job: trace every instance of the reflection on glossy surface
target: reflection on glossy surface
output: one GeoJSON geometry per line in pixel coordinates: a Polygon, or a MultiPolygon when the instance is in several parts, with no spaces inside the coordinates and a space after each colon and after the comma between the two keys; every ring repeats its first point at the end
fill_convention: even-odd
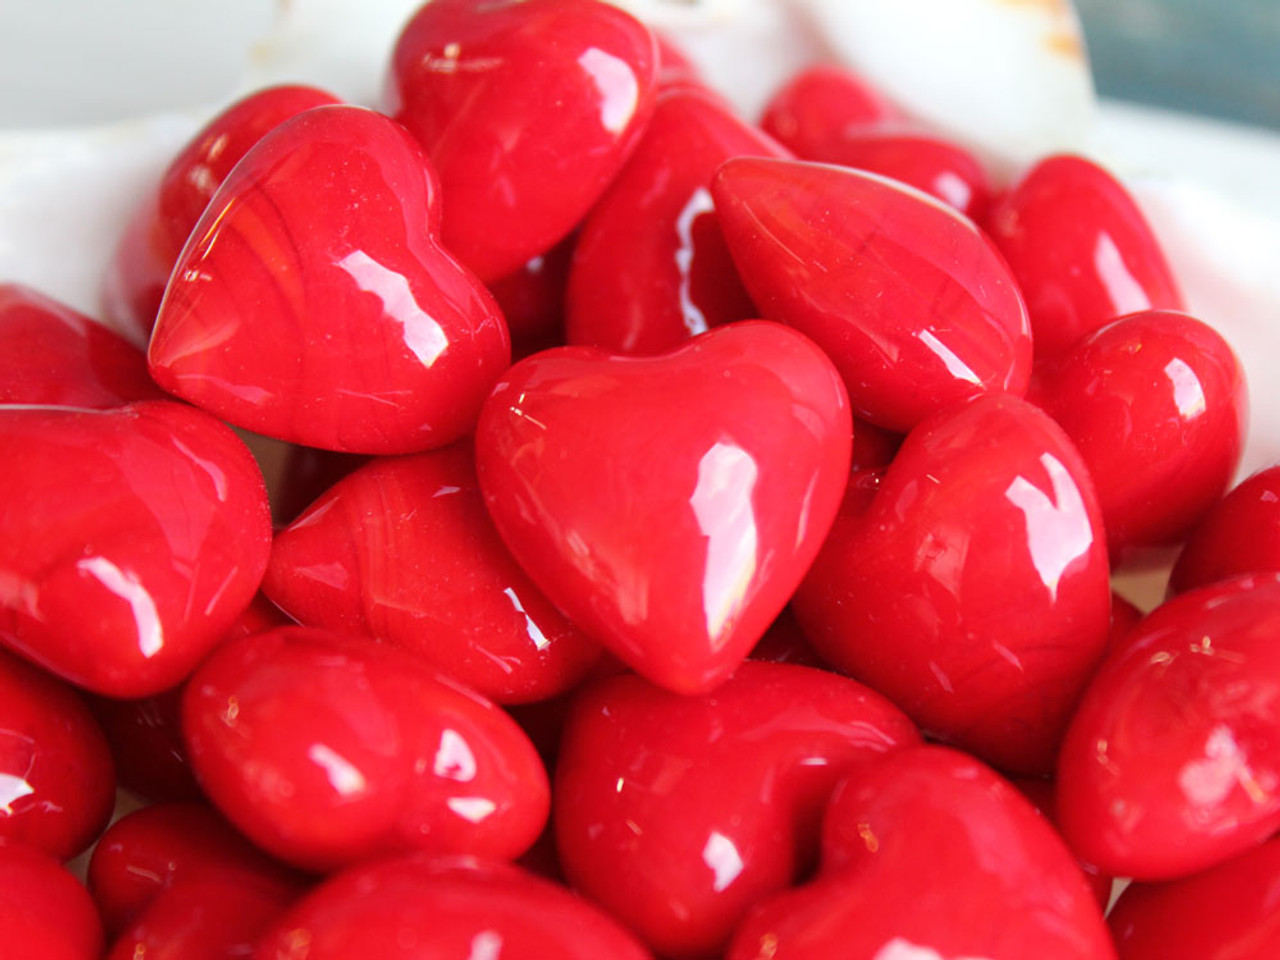
{"type": "Polygon", "coordinates": [[[1108,919],[1121,960],[1242,960],[1280,956],[1280,913],[1275,908],[1280,899],[1280,841],[1274,839],[1216,867],[1179,881],[1162,884],[1131,883],[1120,897],[1108,919]]]}
{"type": "Polygon", "coordinates": [[[61,860],[68,860],[86,849],[106,825],[114,804],[115,786],[107,743],[82,701],[62,683],[8,653],[0,651],[0,839],[30,844],[61,860]]]}
{"type": "Polygon", "coordinates": [[[837,789],[825,813],[820,874],[812,883],[765,900],[753,907],[734,938],[726,960],[793,960],[835,956],[904,960],[943,958],[950,960],[1111,960],[1115,955],[1100,910],[1069,852],[1049,825],[1011,785],[973,759],[942,747],[905,749],[853,769],[837,789]]]}
{"type": "Polygon", "coordinates": [[[1239,574],[1274,571],[1280,573],[1280,465],[1259,472],[1241,483],[1210,509],[1192,533],[1172,572],[1169,585],[1172,592],[1182,592],[1239,574]]]}
{"type": "Polygon", "coordinates": [[[633,155],[585,221],[575,249],[567,299],[566,338],[571,343],[598,346],[628,354],[647,355],[662,352],[711,327],[759,315],[737,275],[717,219],[709,187],[717,168],[734,155],[784,156],[786,151],[732,114],[712,95],[688,87],[664,94],[633,155]]]}
{"type": "Polygon", "coordinates": [[[435,858],[420,856],[358,866],[323,883],[289,910],[260,945],[257,956],[274,960],[348,960],[355,957],[376,957],[380,960],[413,960],[428,957],[498,960],[502,958],[554,958],[564,960],[646,960],[651,956],[621,925],[584,899],[559,886],[508,865],[461,857],[435,858]]]}
{"type": "Polygon", "coordinates": [[[1150,311],[1127,316],[1082,338],[1042,379],[1038,402],[1065,429],[1088,466],[1096,488],[1113,560],[1121,560],[1137,548],[1168,546],[1184,538],[1193,525],[1224,493],[1240,459],[1247,416],[1247,401],[1242,369],[1228,344],[1213,328],[1181,313],[1150,311]]]}
{"type": "Polygon", "coordinates": [[[183,251],[162,306],[148,353],[153,376],[164,388],[244,428],[279,439],[332,450],[371,453],[407,453],[449,443],[471,430],[480,402],[510,358],[507,332],[493,297],[438,244],[438,187],[425,155],[400,126],[371,111],[344,105],[313,109],[284,122],[256,144],[218,190],[183,251]]]}
{"type": "Polygon", "coordinates": [[[551,697],[574,686],[600,657],[600,648],[553,607],[511,557],[488,516],[475,475],[471,452],[465,445],[419,455],[373,461],[336,484],[276,538],[262,590],[287,613],[307,625],[378,638],[406,650],[474,690],[505,704],[551,697]]]}
{"type": "Polygon", "coordinates": [[[854,490],[792,606],[819,655],[891,697],[929,732],[972,751],[1000,767],[1027,773],[1047,773],[1074,702],[1102,654],[1108,633],[1109,574],[1099,510],[1085,467],[1061,430],[1034,406],[1010,397],[983,397],[939,415],[910,433],[871,499],[854,490]]]}
{"type": "Polygon", "coordinates": [[[997,251],[970,221],[938,200],[877,175],[827,165],[741,157],[723,165],[711,186],[723,232],[744,284],[764,316],[787,323],[810,336],[827,351],[843,374],[855,414],[890,430],[905,431],[930,414],[969,397],[988,392],[1025,394],[1031,367],[1030,328],[1017,286],[997,251]]]}
{"type": "Polygon", "coordinates": [[[1042,161],[992,207],[987,222],[989,232],[1011,267],[1024,294],[1033,327],[1037,360],[1055,357],[1067,350],[1081,337],[1122,315],[1149,309],[1183,310],[1182,297],[1155,236],[1142,214],[1122,185],[1103,169],[1077,156],[1056,156],[1042,161]]]}
{"type": "Polygon", "coordinates": [[[1150,880],[1174,879],[1223,861],[1280,829],[1280,651],[1274,641],[1280,626],[1280,576],[1269,574],[1233,579],[1180,596],[1157,609],[1126,637],[1093,679],[1072,722],[1059,762],[1059,810],[1063,831],[1082,858],[1116,874],[1150,880]]]}
{"type": "Polygon", "coordinates": [[[831,363],[807,338],[776,324],[756,322],[722,326],[661,357],[629,358],[572,346],[535,355],[512,367],[486,404],[477,434],[476,455],[481,487],[497,528],[514,556],[549,598],[588,634],[654,682],[682,692],[704,692],[725,678],[777,616],[813,557],[835,513],[849,462],[850,422],[843,387],[831,363]]]}
{"type": "Polygon", "coordinates": [[[260,847],[303,869],[325,871],[388,853],[418,850],[509,858],[530,847],[546,820],[549,797],[546,774],[532,745],[511,719],[485,700],[448,681],[410,656],[372,641],[297,627],[265,632],[221,646],[194,675],[185,695],[183,723],[197,777],[217,807],[260,847]]]}
{"type": "Polygon", "coordinates": [[[485,281],[496,280],[550,249],[571,231],[621,167],[653,109],[658,55],[650,31],[621,10],[589,0],[525,0],[519,3],[480,4],[472,0],[427,4],[409,21],[396,44],[387,92],[390,112],[421,142],[439,171],[445,199],[444,245],[485,281]]]}
{"type": "Polygon", "coordinates": [[[251,601],[265,568],[270,544],[269,518],[263,478],[245,445],[220,422],[186,405],[162,401],[134,404],[103,413],[44,407],[0,410],[0,444],[6,452],[8,469],[0,472],[0,501],[17,508],[4,511],[0,536],[0,641],[72,682],[111,697],[141,697],[172,687],[183,679],[251,601]]]}
{"type": "Polygon", "coordinates": [[[164,396],[148,375],[144,353],[114,332],[58,302],[20,284],[0,283],[0,403],[64,405],[87,408],[108,408],[136,400],[160,399],[164,396]]]}
{"type": "Polygon", "coordinates": [[[301,86],[279,86],[258,91],[231,105],[194,136],[167,168],[154,192],[144,200],[122,235],[106,277],[102,300],[108,319],[124,328],[148,337],[153,326],[171,272],[181,250],[216,191],[238,161],[260,138],[283,121],[311,107],[338,103],[336,98],[322,90],[301,86]]]}
{"type": "Polygon", "coordinates": [[[665,956],[708,956],[721,948],[746,908],[763,894],[782,889],[812,862],[816,849],[816,821],[832,787],[850,767],[888,750],[919,742],[911,722],[885,699],[848,678],[792,664],[748,662],[712,694],[694,698],[673,695],[631,675],[597,682],[578,696],[565,731],[556,779],[556,833],[563,867],[570,881],[641,934],[655,951],[665,956]]]}

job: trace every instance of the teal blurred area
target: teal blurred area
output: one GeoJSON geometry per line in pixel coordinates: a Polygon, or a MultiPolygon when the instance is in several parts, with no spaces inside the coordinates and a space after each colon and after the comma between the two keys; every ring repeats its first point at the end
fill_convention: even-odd
{"type": "Polygon", "coordinates": [[[1280,0],[1075,0],[1085,32],[1098,90],[1103,95],[1280,129],[1280,0]]]}

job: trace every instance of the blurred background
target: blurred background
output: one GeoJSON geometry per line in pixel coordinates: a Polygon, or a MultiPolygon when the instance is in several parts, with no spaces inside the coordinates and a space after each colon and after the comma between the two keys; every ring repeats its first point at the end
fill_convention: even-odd
{"type": "MultiPolygon", "coordinates": [[[[138,112],[212,102],[234,87],[240,69],[239,52],[272,23],[276,0],[0,0],[0,126],[23,127],[117,119],[138,112]],[[109,83],[85,88],[85,72],[111,78],[109,83]],[[118,30],[122,19],[130,24],[128,31],[118,30]]],[[[1280,129],[1280,0],[1075,0],[1085,28],[1099,91],[1104,95],[1280,129]]]]}

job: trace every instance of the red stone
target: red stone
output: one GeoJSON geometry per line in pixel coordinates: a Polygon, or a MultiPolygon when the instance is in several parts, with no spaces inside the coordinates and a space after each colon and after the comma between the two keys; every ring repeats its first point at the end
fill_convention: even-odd
{"type": "Polygon", "coordinates": [[[102,928],[91,898],[77,879],[48,854],[25,845],[0,842],[0,938],[6,960],[100,960],[103,942],[102,928]]]}
{"type": "Polygon", "coordinates": [[[608,679],[586,688],[576,700],[564,734],[556,778],[556,834],[563,868],[572,885],[602,905],[665,957],[703,957],[719,953],[750,904],[786,887],[811,866],[817,851],[817,824],[832,788],[849,769],[886,751],[920,742],[912,723],[888,701],[854,681],[830,673],[791,664],[748,662],[712,694],[696,697],[674,695],[631,675],[608,679]]]}
{"type": "Polygon", "coordinates": [[[788,156],[786,150],[736,117],[718,99],[693,89],[664,93],[635,153],[585,220],[574,253],[567,298],[566,337],[569,343],[599,346],[621,353],[645,355],[672,349],[691,336],[727,322],[755,317],[759,313],[742,285],[720,229],[709,187],[720,164],[735,156],[788,156]]]}
{"type": "Polygon", "coordinates": [[[1097,502],[1081,459],[1056,423],[1025,401],[999,396],[981,398],[938,415],[909,434],[867,507],[865,492],[851,496],[792,605],[804,630],[821,657],[892,699],[930,734],[956,744],[1013,773],[1042,774],[1051,771],[1056,748],[1075,702],[1106,647],[1109,617],[1109,572],[1097,502]]]}
{"type": "Polygon", "coordinates": [[[972,396],[991,392],[1026,393],[1032,354],[1028,319],[1014,280],[997,251],[971,221],[937,200],[877,175],[824,165],[762,158],[739,158],[724,164],[711,187],[718,216],[741,277],[763,316],[789,324],[809,335],[828,353],[843,376],[855,414],[890,430],[905,432],[928,415],[972,396]]]}
{"type": "Polygon", "coordinates": [[[149,348],[152,375],[167,390],[247,430],[299,444],[355,453],[405,453],[448,444],[471,430],[481,402],[510,359],[507,331],[492,296],[437,243],[440,212],[437,180],[420,148],[397,123],[359,107],[327,106],[300,113],[260,139],[225,180],[197,226],[174,271],[149,348]]]}
{"type": "Polygon", "coordinates": [[[574,687],[600,658],[602,650],[555,609],[512,558],[487,514],[468,445],[455,446],[411,457],[376,459],[338,483],[276,538],[263,589],[288,614],[305,625],[376,638],[407,651],[444,674],[501,704],[542,700],[574,687]]]}
{"type": "Polygon", "coordinates": [[[546,821],[550,799],[546,774],[532,745],[510,718],[486,700],[448,680],[406,654],[375,642],[297,626],[265,632],[221,646],[191,678],[184,700],[183,727],[197,778],[220,811],[259,846],[290,864],[316,872],[330,871],[373,857],[417,850],[505,858],[518,856],[533,843],[546,821]]]}
{"type": "Polygon", "coordinates": [[[1280,649],[1274,640],[1280,628],[1280,576],[1267,574],[1233,579],[1180,596],[1153,611],[1102,664],[1080,703],[1060,752],[1058,780],[1058,816],[1063,832],[1080,858],[1117,875],[1152,881],[1177,878],[1216,865],[1280,830],[1280,719],[1272,706],[1280,697],[1280,649]]]}
{"type": "Polygon", "coordinates": [[[406,25],[394,49],[387,91],[389,110],[423,145],[438,170],[445,197],[444,246],[488,282],[516,270],[531,257],[545,253],[567,236],[618,172],[652,112],[656,88],[658,51],[649,30],[625,12],[596,0],[528,0],[518,3],[489,3],[478,0],[447,0],[424,5],[406,25]]]}
{"type": "Polygon", "coordinates": [[[7,505],[0,523],[0,564],[12,585],[0,595],[0,643],[75,684],[111,697],[136,698],[158,693],[180,683],[251,602],[266,566],[270,545],[269,515],[262,475],[246,447],[234,433],[208,415],[182,404],[157,400],[98,412],[55,408],[0,408],[0,447],[5,451],[6,469],[0,472],[0,503],[7,505]]]}
{"type": "Polygon", "coordinates": [[[650,358],[618,357],[593,348],[567,347],[532,356],[513,367],[495,389],[482,414],[475,444],[480,484],[497,528],[516,559],[552,602],[583,630],[653,682],[682,693],[706,692],[727,677],[778,615],[818,550],[838,505],[847,472],[851,428],[843,386],[829,360],[805,337],[777,324],[750,322],[717,328],[668,354],[650,358]]]}
{"type": "Polygon", "coordinates": [[[1170,581],[1170,590],[1179,593],[1245,573],[1280,572],[1280,466],[1273,466],[1255,474],[1240,484],[1209,510],[1195,529],[1174,566],[1170,581]]]}
{"type": "Polygon", "coordinates": [[[1025,297],[1034,333],[1036,359],[1057,357],[1086,334],[1123,315],[1150,309],[1183,310],[1182,298],[1158,241],[1132,197],[1110,173],[1081,157],[1057,156],[1040,161],[990,209],[986,226],[1008,262],[1025,297]]]}
{"type": "Polygon", "coordinates": [[[871,128],[902,119],[899,111],[865,81],[845,68],[822,64],[804,69],[776,93],[767,105],[761,121],[761,128],[803,159],[820,159],[820,155],[830,144],[846,137],[850,132],[871,128]]]}

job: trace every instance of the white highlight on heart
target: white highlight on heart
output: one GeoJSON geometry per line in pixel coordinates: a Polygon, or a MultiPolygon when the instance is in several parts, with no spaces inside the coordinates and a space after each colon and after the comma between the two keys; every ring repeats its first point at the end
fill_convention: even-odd
{"type": "Polygon", "coordinates": [[[130,605],[135,622],[139,650],[147,660],[153,657],[164,647],[164,636],[157,609],[153,599],[134,573],[123,570],[107,558],[99,556],[83,559],[77,562],[76,567],[98,580],[104,588],[122,599],[130,605]]]}
{"type": "Polygon", "coordinates": [[[578,63],[591,78],[601,96],[600,113],[602,126],[611,133],[619,134],[627,127],[635,113],[639,100],[639,88],[637,78],[627,62],[598,48],[592,47],[579,56],[578,63]]]}
{"type": "Polygon", "coordinates": [[[712,870],[714,876],[713,889],[717,893],[723,891],[737,878],[744,868],[744,862],[732,839],[716,831],[711,831],[701,855],[704,863],[712,870]]]}
{"type": "Polygon", "coordinates": [[[1094,541],[1094,534],[1080,493],[1065,466],[1048,452],[1038,458],[1047,473],[1052,487],[1052,498],[1023,476],[1016,477],[1005,491],[1005,499],[1024,513],[1027,531],[1027,545],[1037,572],[1055,602],[1060,581],[1069,566],[1087,553],[1094,541]]]}
{"type": "Polygon", "coordinates": [[[403,325],[405,344],[425,367],[430,368],[449,346],[449,341],[440,324],[419,306],[404,275],[377,262],[362,250],[355,250],[335,264],[351,276],[360,290],[374,294],[382,301],[387,317],[403,325]]]}
{"type": "Polygon", "coordinates": [[[352,763],[325,744],[312,744],[307,751],[308,759],[323,769],[330,784],[341,797],[349,797],[362,792],[367,788],[366,778],[352,763]]]}
{"type": "Polygon", "coordinates": [[[758,534],[751,497],[759,474],[758,465],[748,452],[732,442],[717,442],[700,458],[697,485],[690,501],[701,532],[708,537],[707,559],[703,581],[703,602],[707,633],[713,647],[717,649],[745,602],[747,589],[757,569],[758,534]]]}

